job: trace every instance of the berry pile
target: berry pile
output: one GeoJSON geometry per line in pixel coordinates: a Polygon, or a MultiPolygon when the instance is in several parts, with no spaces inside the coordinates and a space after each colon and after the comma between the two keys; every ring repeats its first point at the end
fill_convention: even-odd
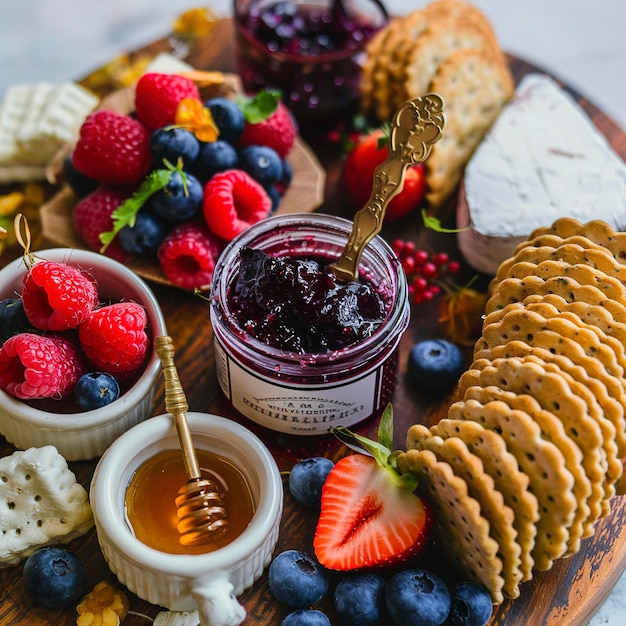
{"type": "Polygon", "coordinates": [[[34,400],[72,398],[76,392],[76,404],[65,403],[62,410],[77,411],[97,408],[115,400],[120,395],[120,383],[129,385],[139,374],[148,354],[150,340],[146,332],[147,316],[143,307],[130,301],[115,303],[101,301],[96,280],[91,274],[64,263],[39,259],[24,274],[21,298],[1,300],[0,308],[0,389],[20,400],[34,400]]]}
{"type": "Polygon", "coordinates": [[[149,73],[142,76],[136,85],[134,114],[126,114],[104,109],[92,113],[82,125],[79,138],[71,156],[64,164],[65,179],[78,198],[72,216],[75,229],[89,248],[121,261],[131,257],[152,257],[170,282],[184,289],[206,289],[210,284],[215,261],[225,244],[252,224],[261,220],[277,209],[292,178],[292,169],[287,159],[296,139],[296,124],[277,93],[264,91],[251,98],[234,101],[221,97],[214,97],[203,102],[195,82],[187,76],[149,73]]]}
{"type": "MultiPolygon", "coordinates": [[[[440,626],[445,623],[455,626],[484,626],[489,622],[492,612],[492,602],[486,588],[467,582],[462,582],[449,586],[434,572],[399,561],[397,567],[387,573],[379,568],[369,570],[356,566],[348,569],[336,564],[331,568],[342,572],[332,576],[324,557],[320,557],[314,540],[316,557],[302,550],[288,549],[276,555],[268,569],[268,585],[273,597],[291,610],[282,622],[282,626],[327,626],[331,623],[327,615],[315,606],[331,594],[333,606],[342,624],[349,626],[373,626],[381,624],[414,624],[440,626]]],[[[289,475],[289,490],[294,498],[303,505],[320,509],[320,517],[329,498],[336,500],[338,508],[349,510],[359,491],[345,481],[345,470],[342,465],[346,459],[369,459],[361,455],[351,455],[335,464],[323,457],[307,458],[295,464],[289,475]]],[[[369,498],[380,500],[385,495],[371,483],[371,475],[358,470],[354,475],[355,479],[364,481],[370,487],[369,498]]],[[[370,534],[368,517],[362,515],[358,535],[370,534]]],[[[352,545],[351,549],[360,559],[368,552],[360,546],[352,545]]],[[[393,541],[393,530],[390,525],[384,538],[389,542],[393,541]]],[[[402,517],[403,509],[392,505],[393,515],[402,517]]],[[[346,544],[359,544],[359,540],[351,538],[346,544]]],[[[381,542],[375,542],[379,550],[381,542]]],[[[339,524],[340,532],[345,529],[339,524]]],[[[320,527],[318,522],[317,540],[320,527]]]]}
{"type": "Polygon", "coordinates": [[[410,297],[415,304],[432,301],[441,291],[440,283],[449,277],[458,273],[460,269],[460,262],[450,259],[446,252],[431,252],[417,247],[414,242],[397,239],[393,241],[391,246],[401,263],[408,280],[410,297]]]}

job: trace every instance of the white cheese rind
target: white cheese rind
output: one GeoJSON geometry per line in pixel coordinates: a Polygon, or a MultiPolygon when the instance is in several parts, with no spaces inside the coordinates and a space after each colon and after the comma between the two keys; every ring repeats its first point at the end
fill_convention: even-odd
{"type": "Polygon", "coordinates": [[[512,100],[504,108],[468,163],[464,178],[464,188],[467,207],[459,203],[458,226],[471,223],[471,229],[459,234],[459,246],[471,265],[488,273],[495,273],[500,262],[508,258],[519,241],[527,238],[535,228],[549,225],[560,217],[569,216],[585,222],[595,219],[604,220],[617,230],[626,230],[626,166],[575,100],[550,77],[540,74],[531,74],[522,79],[512,100]]]}

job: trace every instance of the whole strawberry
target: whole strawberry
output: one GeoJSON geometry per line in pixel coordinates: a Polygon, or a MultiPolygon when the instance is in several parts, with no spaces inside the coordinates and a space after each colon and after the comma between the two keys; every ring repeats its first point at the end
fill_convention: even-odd
{"type": "Polygon", "coordinates": [[[98,295],[95,280],[85,272],[64,263],[44,260],[35,263],[25,275],[23,281],[22,297],[25,314],[32,325],[39,330],[52,331],[62,331],[75,328],[87,319],[98,302],[98,295]]]}
{"type": "Polygon", "coordinates": [[[89,317],[78,329],[78,335],[81,346],[87,358],[95,369],[112,374],[123,379],[137,370],[144,363],[150,343],[149,337],[146,333],[147,317],[143,307],[133,302],[121,302],[108,305],[94,310],[89,317]]]}
{"type": "Polygon", "coordinates": [[[177,108],[181,100],[188,98],[200,101],[200,94],[198,88],[194,82],[188,78],[174,74],[146,73],[137,82],[135,94],[135,109],[138,119],[151,131],[174,124],[177,108]]]}
{"type": "Polygon", "coordinates": [[[0,347],[0,389],[12,396],[22,400],[65,397],[72,392],[77,381],[87,371],[79,349],[75,342],[65,335],[40,335],[32,333],[21,333],[11,337],[0,347]]]}
{"type": "Polygon", "coordinates": [[[203,224],[192,222],[176,225],[166,236],[157,251],[157,257],[164,274],[172,283],[186,290],[205,289],[210,286],[216,260],[225,244],[203,224]]]}
{"type": "MultiPolygon", "coordinates": [[[[131,195],[131,191],[123,188],[115,188],[107,186],[100,186],[94,191],[78,201],[74,206],[72,216],[74,227],[77,233],[90,249],[97,252],[101,250],[103,245],[100,239],[100,234],[112,230],[113,226],[112,213],[131,195]]],[[[127,257],[116,238],[104,250],[105,255],[119,261],[124,261],[127,257]]]]}
{"type": "Polygon", "coordinates": [[[149,149],[150,134],[143,125],[132,117],[110,110],[103,109],[94,112],[87,117],[81,126],[80,135],[73,152],[72,159],[74,167],[85,175],[103,184],[114,185],[123,185],[140,181],[152,167],[152,159],[149,149]]]}
{"type": "Polygon", "coordinates": [[[260,145],[269,147],[276,151],[281,158],[285,159],[293,147],[297,133],[297,127],[291,114],[283,102],[279,100],[277,95],[267,92],[262,92],[243,106],[244,113],[246,120],[244,127],[239,139],[239,145],[243,147],[253,145],[260,145]]]}
{"type": "MultiPolygon", "coordinates": [[[[375,169],[388,157],[387,140],[382,130],[376,130],[359,141],[348,154],[343,167],[342,176],[343,188],[349,203],[355,211],[361,209],[368,201],[372,192],[375,169]]],[[[416,164],[407,169],[403,189],[392,199],[387,208],[385,216],[385,221],[395,221],[417,209],[424,199],[426,187],[422,164],[416,164]]]]}

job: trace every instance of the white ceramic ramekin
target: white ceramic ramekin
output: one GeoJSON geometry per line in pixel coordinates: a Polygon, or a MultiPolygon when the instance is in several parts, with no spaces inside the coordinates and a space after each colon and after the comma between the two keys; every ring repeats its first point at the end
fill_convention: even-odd
{"type": "MultiPolygon", "coordinates": [[[[153,350],[144,372],[136,383],[115,401],[103,407],[91,411],[70,414],[50,412],[38,409],[0,390],[0,434],[20,449],[53,445],[68,460],[84,460],[98,457],[120,435],[152,414],[155,386],[160,374],[160,362],[153,350]]],[[[151,337],[168,334],[160,307],[150,288],[140,277],[120,263],[103,255],[93,252],[68,248],[56,248],[35,252],[38,258],[55,261],[62,261],[89,271],[96,278],[100,299],[125,300],[135,301],[145,307],[148,319],[148,330],[151,337]]],[[[0,270],[0,299],[13,298],[21,292],[23,277],[27,269],[20,257],[0,270]]]]}
{"type": "Polygon", "coordinates": [[[283,488],[279,470],[269,450],[252,432],[234,421],[210,414],[190,412],[187,417],[195,447],[217,453],[233,462],[243,473],[249,484],[255,503],[255,513],[247,529],[229,544],[213,552],[194,555],[168,554],[151,548],[134,537],[125,515],[124,497],[129,482],[139,466],[160,451],[179,447],[174,421],[170,414],[154,417],[134,427],[115,441],[98,462],[90,488],[90,498],[99,543],[105,559],[118,580],[139,597],[151,603],[176,611],[199,610],[202,626],[235,626],[243,621],[246,612],[235,598],[259,578],[268,564],[277,541],[283,502],[283,488]]]}

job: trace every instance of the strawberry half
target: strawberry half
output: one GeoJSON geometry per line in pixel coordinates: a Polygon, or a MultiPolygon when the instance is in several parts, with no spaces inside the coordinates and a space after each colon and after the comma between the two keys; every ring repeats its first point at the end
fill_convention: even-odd
{"type": "MultiPolygon", "coordinates": [[[[384,445],[353,434],[345,429],[335,429],[335,433],[347,434],[357,440],[372,456],[361,454],[350,455],[337,462],[329,474],[322,489],[321,510],[314,538],[315,554],[320,563],[328,569],[345,571],[396,565],[416,554],[426,543],[431,523],[429,507],[414,491],[417,486],[417,479],[411,474],[400,474],[395,465],[396,454],[384,445]]],[[[391,411],[389,406],[383,419],[388,419],[391,411]]]]}

